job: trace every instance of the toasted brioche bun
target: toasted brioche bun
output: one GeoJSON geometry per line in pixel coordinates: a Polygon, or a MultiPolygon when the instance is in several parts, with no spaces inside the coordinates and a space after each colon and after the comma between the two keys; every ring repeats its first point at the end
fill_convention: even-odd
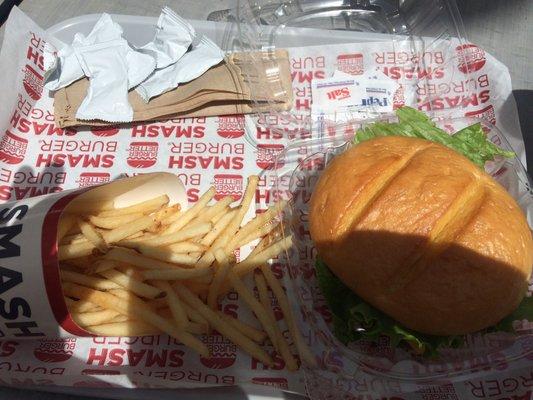
{"type": "Polygon", "coordinates": [[[320,256],[336,276],[363,299],[407,327],[426,334],[447,335],[471,333],[495,324],[514,310],[526,294],[533,263],[533,242],[530,228],[521,210],[513,198],[495,180],[457,152],[438,144],[420,139],[393,136],[366,141],[337,156],[327,167],[318,181],[310,202],[310,233],[320,256]]]}

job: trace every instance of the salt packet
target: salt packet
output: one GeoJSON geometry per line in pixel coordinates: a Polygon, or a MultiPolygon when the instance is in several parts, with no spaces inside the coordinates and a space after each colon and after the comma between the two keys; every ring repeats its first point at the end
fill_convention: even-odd
{"type": "Polygon", "coordinates": [[[145,45],[140,47],[136,47],[136,51],[152,56],[156,61],[156,69],[164,68],[176,62],[187,52],[195,37],[196,33],[193,27],[185,20],[178,15],[171,9],[167,6],[162,11],[157,23],[156,32],[153,40],[145,45]]]}
{"type": "Polygon", "coordinates": [[[322,79],[314,79],[311,84],[312,90],[312,115],[314,120],[328,119],[337,122],[346,122],[355,118],[360,119],[372,118],[380,114],[392,113],[394,105],[394,96],[399,88],[398,83],[385,75],[381,71],[373,70],[362,75],[356,76],[337,70],[331,77],[322,79]]]}
{"type": "Polygon", "coordinates": [[[179,84],[189,82],[204,74],[207,70],[221,62],[224,58],[224,53],[215,43],[205,36],[202,36],[196,44],[193,44],[192,49],[183,55],[177,62],[162,69],[157,69],[152,75],[136,88],[137,93],[147,102],[152,98],[169,91],[179,86],[179,84]]]}

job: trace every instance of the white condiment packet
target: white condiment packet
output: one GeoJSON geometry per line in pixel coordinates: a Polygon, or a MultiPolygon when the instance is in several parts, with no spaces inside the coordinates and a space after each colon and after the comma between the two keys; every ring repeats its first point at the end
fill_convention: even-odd
{"type": "Polygon", "coordinates": [[[87,94],[77,111],[76,118],[83,120],[89,120],[98,119],[110,122],[128,122],[133,120],[133,110],[128,101],[127,58],[129,47],[126,41],[121,39],[85,46],[76,46],[74,51],[85,76],[89,77],[89,85],[87,94]]]}
{"type": "Polygon", "coordinates": [[[74,52],[74,47],[90,45],[107,41],[121,39],[123,31],[119,24],[115,23],[109,15],[104,13],[97,22],[87,37],[80,33],[76,33],[73,40],[72,45],[64,45],[57,53],[57,61],[55,64],[55,69],[47,72],[47,80],[44,87],[49,90],[57,90],[67,86],[84,76],[83,71],[74,52]]]}
{"type": "Polygon", "coordinates": [[[337,122],[344,122],[354,119],[362,119],[374,117],[378,114],[389,113],[393,112],[393,98],[399,86],[397,82],[388,77],[379,71],[371,71],[359,76],[349,74],[336,70],[332,77],[321,79],[313,79],[312,84],[312,113],[313,119],[331,119],[337,122]]]}
{"type": "Polygon", "coordinates": [[[185,20],[178,15],[171,9],[168,6],[163,9],[158,21],[155,35],[152,41],[141,47],[136,48],[137,51],[150,55],[156,60],[156,69],[164,68],[176,62],[186,53],[196,34],[194,28],[185,20]]]}
{"type": "Polygon", "coordinates": [[[224,57],[223,51],[213,42],[205,36],[202,36],[198,43],[193,45],[192,49],[183,55],[177,62],[162,69],[158,69],[147,79],[136,88],[136,90],[146,103],[152,98],[175,88],[181,83],[186,83],[204,74],[208,69],[222,61],[224,57]]]}

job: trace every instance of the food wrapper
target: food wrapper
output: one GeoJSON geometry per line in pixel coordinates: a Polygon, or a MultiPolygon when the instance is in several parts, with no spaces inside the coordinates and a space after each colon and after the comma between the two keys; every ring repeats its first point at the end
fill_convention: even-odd
{"type": "MultiPolygon", "coordinates": [[[[267,115],[255,118],[241,115],[177,118],[151,123],[135,123],[125,126],[66,129],[54,124],[53,99],[43,89],[43,68],[41,58],[45,42],[54,40],[15,7],[8,21],[0,61],[2,80],[0,119],[4,133],[0,142],[0,198],[4,201],[26,202],[29,197],[60,192],[64,190],[107,182],[123,174],[134,175],[140,172],[165,171],[175,173],[184,183],[188,201],[193,204],[208,186],[215,185],[218,198],[230,194],[238,200],[243,193],[246,176],[258,172],[261,177],[255,200],[255,210],[262,210],[280,195],[272,187],[278,187],[275,158],[292,140],[311,138],[312,133],[303,129],[293,130],[278,115],[267,115]]],[[[26,340],[19,338],[2,339],[0,343],[0,383],[4,385],[60,385],[80,387],[179,388],[245,384],[258,384],[301,393],[306,393],[302,370],[291,374],[284,369],[283,361],[276,355],[274,368],[268,368],[240,351],[231,343],[216,334],[203,339],[213,351],[213,358],[201,358],[165,335],[140,338],[69,338],[26,340]]],[[[453,373],[464,366],[454,363],[431,364],[431,369],[441,378],[428,382],[409,382],[396,380],[362,369],[348,388],[355,398],[438,399],[525,398],[531,395],[533,376],[530,369],[532,342],[527,342],[529,357],[518,362],[504,361],[496,356],[475,358],[470,366],[475,373],[458,376],[453,373]]],[[[310,85],[314,76],[331,76],[339,66],[354,74],[372,67],[393,67],[388,64],[393,56],[403,55],[406,65],[393,73],[405,74],[413,65],[413,58],[404,57],[410,50],[382,42],[373,43],[291,48],[288,52],[294,94],[293,105],[295,110],[309,113],[311,100],[310,85]]],[[[432,84],[440,83],[440,74],[449,75],[450,99],[477,96],[477,103],[469,102],[450,111],[460,117],[467,113],[483,114],[494,120],[503,131],[512,133],[509,140],[518,154],[523,155],[524,150],[515,110],[510,101],[511,91],[510,79],[506,68],[480,48],[484,62],[471,76],[479,87],[473,92],[455,93],[465,87],[462,67],[449,59],[450,53],[439,54],[432,62],[441,72],[428,81],[432,84]]],[[[237,297],[231,295],[223,302],[222,309],[248,322],[253,317],[237,297]]],[[[309,246],[298,251],[300,276],[312,276],[313,249],[309,246]]],[[[287,288],[291,288],[291,277],[280,260],[273,260],[272,269],[287,288]]],[[[305,341],[312,347],[317,343],[316,334],[296,311],[305,341]]],[[[45,288],[34,287],[26,296],[34,303],[46,302],[45,288]]],[[[341,365],[336,354],[324,353],[319,361],[332,367],[341,365]]],[[[394,365],[395,370],[406,372],[410,368],[428,368],[417,363],[394,365]]],[[[335,388],[339,383],[333,380],[315,382],[325,388],[335,388]]],[[[39,258],[37,251],[21,245],[21,249],[39,258]]],[[[416,101],[423,109],[423,87],[416,101]]],[[[301,157],[306,158],[307,147],[301,146],[301,157]]],[[[298,310],[295,300],[291,297],[293,309],[298,310]]],[[[34,228],[32,234],[36,238],[40,233],[34,228]]],[[[301,196],[311,195],[302,191],[301,196]]]]}

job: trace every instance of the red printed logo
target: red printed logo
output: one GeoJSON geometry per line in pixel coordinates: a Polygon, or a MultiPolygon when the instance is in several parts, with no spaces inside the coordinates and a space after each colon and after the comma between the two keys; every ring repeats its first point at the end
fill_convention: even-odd
{"type": "Polygon", "coordinates": [[[65,362],[71,358],[76,344],[76,338],[69,338],[65,339],[49,339],[41,340],[38,347],[34,351],[34,356],[39,360],[46,363],[65,362]]]}
{"type": "Polygon", "coordinates": [[[478,71],[484,66],[486,62],[486,58],[484,50],[473,44],[467,44],[456,47],[456,50],[458,58],[458,69],[463,73],[473,72],[478,71]]]}
{"type": "Polygon", "coordinates": [[[43,89],[43,77],[34,69],[30,66],[26,65],[24,78],[23,79],[23,85],[28,95],[34,100],[39,100],[41,96],[43,89]]]}
{"type": "Polygon", "coordinates": [[[274,377],[270,378],[266,377],[254,377],[256,378],[252,378],[252,383],[257,384],[274,387],[287,390],[288,388],[288,382],[286,378],[280,378],[274,377]]]}
{"type": "Polygon", "coordinates": [[[3,161],[9,164],[17,164],[23,161],[27,148],[28,144],[28,140],[15,135],[8,131],[6,131],[0,141],[0,161],[3,161]]]}
{"type": "Polygon", "coordinates": [[[284,146],[281,144],[258,144],[257,149],[256,162],[257,166],[263,169],[268,169],[281,168],[284,164],[282,160],[276,160],[277,158],[284,149],[284,146]]]}
{"type": "Polygon", "coordinates": [[[466,118],[467,117],[472,117],[484,119],[494,125],[496,124],[496,119],[494,109],[492,105],[490,105],[480,110],[472,111],[465,113],[466,118]]]}
{"type": "Polygon", "coordinates": [[[158,153],[158,142],[131,142],[129,149],[129,154],[127,160],[127,164],[135,168],[148,168],[156,164],[158,153]]]}
{"type": "Polygon", "coordinates": [[[211,355],[209,358],[201,357],[200,360],[203,365],[211,369],[223,369],[232,366],[235,362],[237,355],[237,349],[236,345],[218,333],[214,332],[214,334],[208,335],[204,335],[202,338],[203,343],[207,346],[211,355]]]}
{"type": "Polygon", "coordinates": [[[340,89],[336,89],[328,92],[327,93],[328,100],[343,100],[351,97],[350,91],[348,87],[344,87],[340,89]]]}
{"type": "Polygon", "coordinates": [[[102,137],[107,137],[116,135],[119,131],[119,130],[118,126],[106,126],[102,127],[91,127],[91,131],[94,135],[102,137]]]}
{"type": "Polygon", "coordinates": [[[360,75],[364,73],[363,54],[359,53],[353,54],[342,54],[337,57],[337,69],[343,72],[353,75],[360,75]]]}
{"type": "Polygon", "coordinates": [[[214,176],[214,185],[216,190],[215,199],[219,200],[227,196],[232,196],[235,201],[239,200],[242,196],[244,190],[243,179],[242,175],[228,174],[218,174],[214,176]]]}
{"type": "Polygon", "coordinates": [[[224,116],[219,116],[217,123],[218,123],[217,132],[218,135],[224,138],[238,138],[244,135],[245,131],[245,119],[244,115],[228,115],[224,116]]]}
{"type": "Polygon", "coordinates": [[[79,187],[84,187],[96,185],[109,182],[110,180],[110,174],[105,172],[83,172],[76,181],[79,187]]]}
{"type": "Polygon", "coordinates": [[[404,88],[401,84],[393,95],[393,108],[394,110],[401,107],[405,105],[405,92],[404,88]]]}

